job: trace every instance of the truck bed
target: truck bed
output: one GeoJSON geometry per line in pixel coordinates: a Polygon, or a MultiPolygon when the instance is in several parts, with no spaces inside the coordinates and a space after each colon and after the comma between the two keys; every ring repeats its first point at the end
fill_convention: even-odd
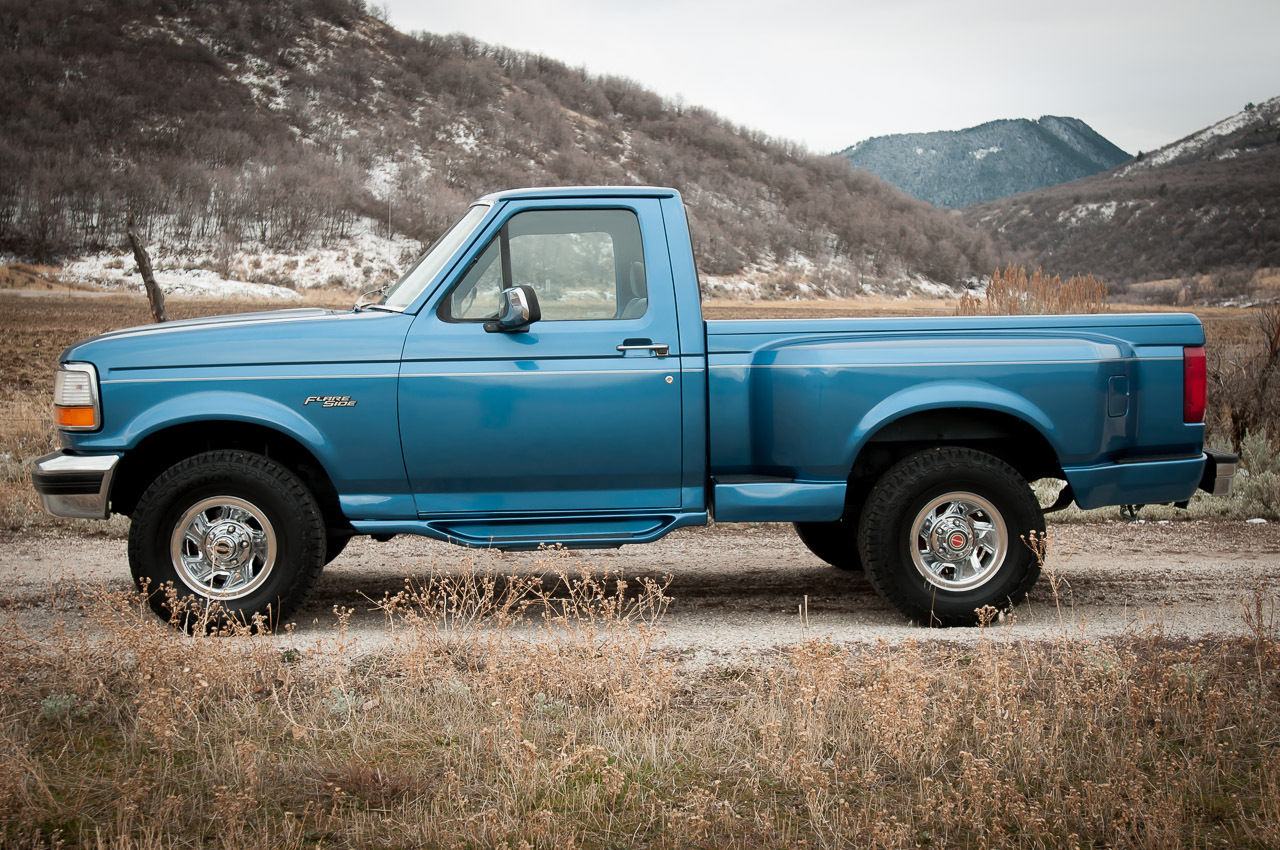
{"type": "Polygon", "coordinates": [[[709,471],[717,483],[717,516],[729,520],[741,506],[743,488],[812,487],[815,504],[790,519],[834,519],[843,507],[843,484],[856,457],[869,442],[942,438],[950,420],[963,432],[969,420],[955,411],[974,411],[975,422],[1017,422],[1028,440],[1043,439],[1060,461],[1060,470],[1082,508],[1114,503],[1111,496],[1122,487],[1128,501],[1182,501],[1197,488],[1203,463],[1203,424],[1183,422],[1183,350],[1204,344],[1203,330],[1196,316],[1181,313],[1048,316],[707,321],[709,471]]]}

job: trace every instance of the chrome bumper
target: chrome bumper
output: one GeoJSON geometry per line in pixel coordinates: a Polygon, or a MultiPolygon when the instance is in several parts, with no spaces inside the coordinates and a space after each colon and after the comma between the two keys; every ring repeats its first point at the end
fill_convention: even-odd
{"type": "Polygon", "coordinates": [[[1238,465],[1238,457],[1231,453],[1205,449],[1206,460],[1199,488],[1206,491],[1215,496],[1226,496],[1232,492],[1234,478],[1238,465]]]}
{"type": "Polygon", "coordinates": [[[107,519],[112,480],[121,455],[115,454],[85,455],[72,455],[59,451],[40,458],[36,461],[32,476],[34,488],[40,496],[42,507],[50,514],[61,517],[107,519]]]}

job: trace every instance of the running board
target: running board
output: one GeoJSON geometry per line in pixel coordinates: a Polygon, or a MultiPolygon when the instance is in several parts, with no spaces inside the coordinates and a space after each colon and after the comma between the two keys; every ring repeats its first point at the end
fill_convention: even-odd
{"type": "Polygon", "coordinates": [[[359,520],[350,522],[358,532],[379,537],[404,533],[421,535],[468,547],[510,550],[529,550],[544,546],[560,545],[566,548],[614,548],[626,544],[648,543],[660,538],[676,528],[707,524],[707,512],[672,512],[657,514],[461,517],[415,520],[359,520]]]}

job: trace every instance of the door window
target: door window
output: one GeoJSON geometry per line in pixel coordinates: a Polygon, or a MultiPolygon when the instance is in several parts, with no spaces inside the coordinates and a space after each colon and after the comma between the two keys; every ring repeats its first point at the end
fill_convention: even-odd
{"type": "Polygon", "coordinates": [[[534,287],[544,321],[640,318],[647,310],[647,286],[639,224],[631,210],[603,209],[598,210],[535,210],[515,214],[483,249],[442,304],[441,317],[450,322],[482,321],[497,317],[500,292],[507,287],[524,284],[534,287]]]}

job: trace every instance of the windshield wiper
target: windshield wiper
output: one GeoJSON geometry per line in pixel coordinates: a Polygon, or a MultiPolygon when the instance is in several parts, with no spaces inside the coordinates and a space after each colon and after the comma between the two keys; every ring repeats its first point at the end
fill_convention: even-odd
{"type": "Polygon", "coordinates": [[[362,293],[357,299],[353,307],[353,312],[359,312],[367,308],[379,306],[373,299],[384,293],[390,288],[391,284],[389,283],[379,287],[362,293]],[[372,299],[367,302],[366,299],[372,299]]]}

